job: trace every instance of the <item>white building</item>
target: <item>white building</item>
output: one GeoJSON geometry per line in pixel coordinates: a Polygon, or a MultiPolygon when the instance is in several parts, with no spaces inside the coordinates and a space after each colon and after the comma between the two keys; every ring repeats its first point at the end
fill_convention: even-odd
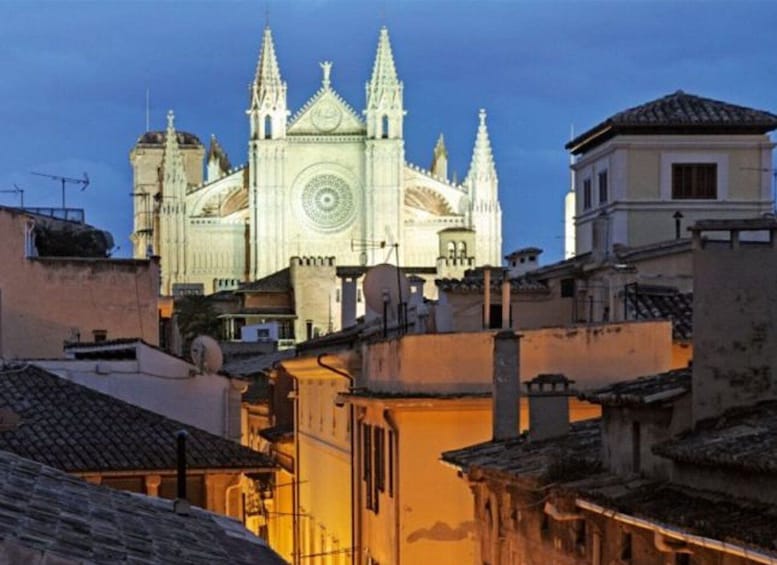
{"type": "Polygon", "coordinates": [[[441,138],[436,148],[431,172],[405,161],[403,130],[403,84],[398,76],[386,27],[380,33],[371,79],[366,85],[365,109],[360,115],[332,88],[332,62],[322,62],[322,87],[292,116],[287,105],[287,85],[282,79],[269,26],[264,32],[256,74],[250,88],[248,163],[233,169],[214,137],[207,158],[207,177],[203,179],[204,148],[195,135],[175,131],[171,112],[166,132],[146,132],[129,153],[134,171],[134,255],[139,258],[151,253],[161,256],[162,294],[172,294],[174,284],[201,285],[205,293],[233,287],[239,282],[258,279],[287,267],[291,256],[335,256],[338,265],[372,265],[387,261],[407,266],[434,266],[439,255],[439,232],[450,227],[474,230],[474,250],[462,246],[461,257],[475,257],[475,264],[501,265],[501,210],[498,198],[498,181],[488,134],[485,111],[481,109],[471,165],[463,184],[447,178],[447,154],[441,138]]]}

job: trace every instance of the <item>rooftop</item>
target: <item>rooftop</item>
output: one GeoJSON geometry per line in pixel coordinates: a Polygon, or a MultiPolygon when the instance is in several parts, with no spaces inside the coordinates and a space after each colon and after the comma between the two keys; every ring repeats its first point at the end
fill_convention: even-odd
{"type": "MultiPolygon", "coordinates": [[[[166,131],[162,130],[157,131],[147,131],[138,138],[136,145],[153,145],[164,146],[166,138],[166,131]]],[[[183,148],[194,146],[202,146],[201,142],[197,136],[191,133],[178,130],[177,133],[178,144],[183,148]]]]}
{"type": "Polygon", "coordinates": [[[0,405],[20,417],[18,425],[0,430],[0,448],[68,472],[98,472],[176,469],[176,433],[183,428],[187,431],[187,464],[192,469],[220,469],[259,470],[272,468],[273,464],[268,457],[234,442],[157,414],[61,378],[33,366],[21,366],[0,371],[0,405]]]}
{"type": "Polygon", "coordinates": [[[631,380],[618,382],[590,392],[584,392],[579,395],[581,399],[594,403],[613,406],[630,405],[644,405],[671,400],[691,391],[691,368],[685,368],[655,375],[642,377],[631,380]]]}
{"type": "Polygon", "coordinates": [[[777,473],[777,401],[765,401],[754,406],[730,409],[720,417],[700,422],[695,429],[678,438],[654,446],[653,451],[657,454],[681,462],[710,467],[725,468],[743,471],[772,474],[777,473]]]}
{"type": "Polygon", "coordinates": [[[718,493],[676,486],[661,482],[653,482],[637,477],[620,477],[604,474],[565,487],[572,486],[582,498],[606,507],[609,514],[614,511],[680,529],[689,534],[722,541],[728,543],[766,549],[773,558],[777,553],[777,508],[773,505],[764,504],[749,500],[735,498],[718,493]]]}
{"type": "Polygon", "coordinates": [[[691,340],[693,328],[693,293],[681,293],[676,288],[650,285],[636,284],[625,286],[625,302],[629,319],[668,319],[672,321],[673,329],[673,338],[681,340],[691,340]]]}
{"type": "MultiPolygon", "coordinates": [[[[484,291],[484,277],[482,271],[467,271],[462,279],[446,278],[436,279],[435,282],[440,291],[460,293],[479,293],[484,291]]],[[[537,281],[524,277],[520,277],[510,279],[511,292],[532,293],[548,293],[549,289],[545,283],[537,281]]],[[[492,291],[497,291],[501,289],[502,281],[502,277],[491,275],[490,286],[492,291]]]]}
{"type": "Polygon", "coordinates": [[[280,565],[284,563],[263,541],[246,530],[236,521],[193,507],[187,516],[173,513],[171,501],[116,490],[91,484],[55,469],[4,451],[0,451],[0,560],[4,563],[180,563],[208,565],[215,563],[280,565]]]}
{"type": "Polygon", "coordinates": [[[563,480],[573,480],[597,471],[600,465],[601,437],[599,418],[572,423],[568,434],[563,437],[531,442],[526,432],[513,439],[486,442],[468,447],[443,453],[442,459],[468,473],[474,470],[485,471],[500,476],[512,478],[531,479],[542,483],[563,480]]]}
{"type": "Polygon", "coordinates": [[[292,289],[290,274],[290,270],[288,267],[257,280],[240,285],[236,292],[249,292],[253,291],[266,292],[288,292],[292,289]]]}
{"type": "Polygon", "coordinates": [[[720,134],[727,133],[750,134],[764,134],[777,128],[777,115],[768,112],[689,94],[679,90],[673,93],[647,103],[618,112],[575,138],[564,146],[576,155],[582,153],[619,134],[720,134]]]}

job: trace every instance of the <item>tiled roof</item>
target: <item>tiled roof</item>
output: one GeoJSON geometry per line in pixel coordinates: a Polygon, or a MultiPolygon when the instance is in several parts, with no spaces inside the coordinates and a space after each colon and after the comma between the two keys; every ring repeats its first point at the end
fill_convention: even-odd
{"type": "Polygon", "coordinates": [[[685,368],[651,376],[642,377],[627,381],[618,382],[593,391],[581,393],[580,398],[594,403],[606,405],[644,405],[667,401],[688,393],[691,389],[691,368],[685,368]]]}
{"type": "Polygon", "coordinates": [[[657,454],[681,462],[712,467],[722,467],[752,472],[777,474],[777,401],[768,401],[746,408],[735,408],[728,411],[718,418],[700,422],[694,430],[681,437],[654,446],[653,451],[657,454]]]}
{"type": "Polygon", "coordinates": [[[195,507],[185,516],[172,512],[172,501],[124,492],[91,484],[55,469],[7,452],[0,451],[0,563],[162,563],[260,565],[280,565],[285,562],[267,547],[266,543],[243,528],[238,522],[195,507]]]}
{"type": "Polygon", "coordinates": [[[256,291],[267,292],[287,292],[291,290],[291,284],[290,269],[287,267],[255,281],[240,285],[236,292],[256,291]]]}
{"type": "Polygon", "coordinates": [[[584,499],[605,507],[610,515],[615,511],[679,529],[686,533],[738,545],[754,547],[765,550],[773,557],[777,554],[777,507],[750,500],[731,497],[720,493],[682,487],[663,482],[653,482],[635,477],[617,477],[613,475],[603,475],[582,481],[573,487],[584,499]]]}
{"type": "MultiPolygon", "coordinates": [[[[138,138],[136,145],[144,144],[145,145],[158,145],[162,146],[165,144],[166,136],[166,131],[147,131],[138,138]]],[[[191,133],[183,131],[177,131],[177,138],[179,146],[202,146],[201,142],[197,136],[191,133]]]]}
{"type": "Polygon", "coordinates": [[[11,410],[21,418],[16,428],[0,432],[0,448],[69,472],[127,471],[144,470],[176,470],[176,447],[175,434],[182,429],[188,430],[187,463],[191,469],[231,469],[254,470],[271,468],[273,464],[266,456],[234,442],[173,420],[61,378],[36,367],[28,366],[0,372],[0,406],[11,410]]]}
{"type": "MultiPolygon", "coordinates": [[[[448,278],[436,279],[435,282],[440,291],[462,293],[476,293],[483,292],[484,288],[484,280],[482,272],[468,272],[463,278],[459,279],[448,278]]],[[[511,292],[519,293],[548,293],[549,291],[547,284],[524,277],[510,279],[511,292]]],[[[502,281],[501,277],[492,275],[490,284],[492,291],[498,291],[501,289],[502,281]]]]}
{"type": "Polygon", "coordinates": [[[222,370],[230,375],[241,376],[257,375],[271,368],[276,362],[292,358],[297,354],[294,348],[270,353],[237,359],[224,364],[222,370]]]}
{"type": "Polygon", "coordinates": [[[598,470],[600,465],[601,437],[600,419],[594,419],[572,423],[568,434],[562,437],[539,441],[530,441],[526,433],[514,439],[487,442],[456,450],[443,453],[442,459],[468,473],[475,469],[488,471],[504,476],[542,481],[573,480],[578,477],[587,475],[598,470]]]}
{"type": "Polygon", "coordinates": [[[694,95],[679,91],[632,108],[619,112],[567,143],[565,147],[575,153],[580,153],[619,133],[665,133],[694,131],[700,133],[707,131],[729,131],[735,133],[765,133],[777,128],[777,115],[767,112],[694,95]]]}
{"type": "Polygon", "coordinates": [[[692,336],[693,293],[680,293],[676,288],[646,285],[628,285],[625,290],[627,314],[627,319],[668,319],[672,321],[673,331],[673,337],[676,339],[689,340],[692,336]]]}

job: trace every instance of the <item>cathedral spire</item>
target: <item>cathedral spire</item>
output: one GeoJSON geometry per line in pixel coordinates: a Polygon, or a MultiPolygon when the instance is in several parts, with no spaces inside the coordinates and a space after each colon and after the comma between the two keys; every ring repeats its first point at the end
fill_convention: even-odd
{"type": "Polygon", "coordinates": [[[270,27],[266,26],[264,30],[262,45],[255,75],[255,82],[257,86],[266,88],[281,87],[283,83],[280,72],[275,51],[274,44],[270,27]]]}
{"type": "Polygon", "coordinates": [[[183,155],[180,148],[178,140],[178,135],[174,125],[174,121],[175,117],[173,111],[169,110],[167,116],[167,125],[163,158],[163,190],[167,195],[174,196],[171,192],[177,192],[177,189],[182,186],[185,193],[186,178],[183,160],[183,155]]]}
{"type": "Polygon", "coordinates": [[[497,180],[496,171],[488,132],[486,124],[486,111],[482,108],[479,113],[479,125],[469,171],[467,177],[466,182],[471,185],[478,182],[488,182],[497,180]]]}
{"type": "Polygon", "coordinates": [[[286,120],[288,113],[286,109],[286,101],[287,87],[281,76],[270,27],[266,26],[264,30],[261,49],[254,80],[250,87],[251,98],[249,111],[252,139],[277,139],[285,136],[286,120]]]}
{"type": "Polygon", "coordinates": [[[432,174],[436,176],[447,180],[447,163],[448,155],[446,146],[445,146],[443,134],[441,132],[434,149],[431,170],[432,174]]]}
{"type": "Polygon", "coordinates": [[[387,28],[383,26],[380,31],[379,41],[370,84],[372,87],[385,86],[393,86],[399,83],[390,42],[387,28]]]}
{"type": "Polygon", "coordinates": [[[398,78],[387,28],[385,26],[381,28],[371,79],[366,86],[366,108],[368,137],[398,139],[402,138],[402,123],[404,114],[403,103],[403,84],[398,78]]]}

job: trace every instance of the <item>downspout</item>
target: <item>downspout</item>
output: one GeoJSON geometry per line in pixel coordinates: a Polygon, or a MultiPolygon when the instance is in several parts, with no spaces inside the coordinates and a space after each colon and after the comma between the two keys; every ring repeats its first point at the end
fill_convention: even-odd
{"type": "Polygon", "coordinates": [[[293,383],[294,403],[294,425],[295,447],[294,470],[292,511],[293,531],[293,559],[294,565],[300,565],[301,561],[301,554],[299,524],[299,488],[300,480],[299,473],[300,469],[299,456],[300,451],[299,446],[299,389],[297,377],[289,373],[293,383]]]}
{"type": "MultiPolygon", "coordinates": [[[[360,490],[354,487],[359,484],[356,479],[355,448],[355,442],[354,440],[357,428],[354,418],[354,408],[352,403],[349,403],[349,424],[351,428],[349,436],[350,442],[350,452],[351,460],[350,464],[351,486],[351,563],[359,565],[361,557],[360,552],[357,552],[356,510],[357,498],[356,493],[360,490]],[[354,559],[358,556],[359,560],[354,559]]],[[[322,360],[328,353],[322,353],[317,356],[316,362],[320,367],[330,371],[348,380],[348,391],[351,392],[354,388],[354,379],[352,375],[333,366],[327,364],[322,360]]]]}
{"type": "Polygon", "coordinates": [[[401,549],[400,537],[401,533],[400,528],[400,506],[399,495],[400,489],[398,488],[399,480],[398,449],[399,439],[398,427],[392,415],[389,410],[384,410],[384,418],[393,435],[393,443],[390,447],[394,454],[392,461],[392,474],[393,484],[392,488],[395,510],[395,559],[394,563],[400,564],[400,547],[401,549]]]}
{"type": "Polygon", "coordinates": [[[709,538],[686,533],[680,530],[617,512],[592,503],[582,499],[577,499],[576,504],[579,508],[605,516],[622,523],[650,530],[663,536],[679,539],[687,543],[696,545],[706,548],[768,565],[777,565],[777,558],[765,554],[757,551],[709,538]]]}

